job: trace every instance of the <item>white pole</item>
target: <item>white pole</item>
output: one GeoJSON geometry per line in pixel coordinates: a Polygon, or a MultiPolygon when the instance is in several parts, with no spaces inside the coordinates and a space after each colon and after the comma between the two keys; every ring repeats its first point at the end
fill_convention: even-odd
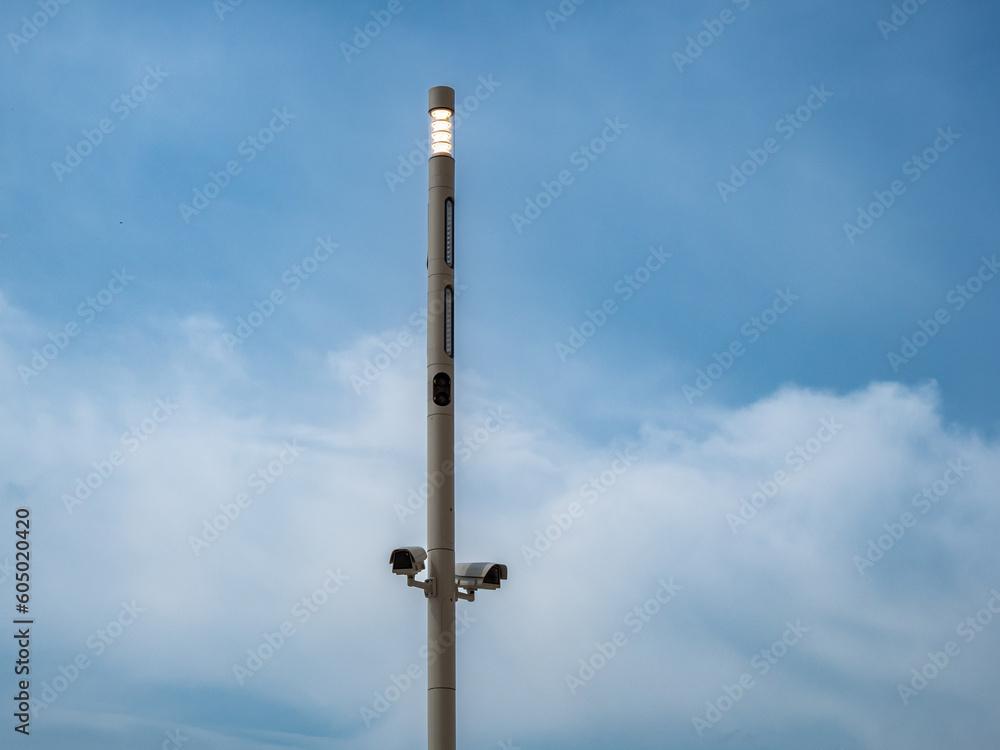
{"type": "Polygon", "coordinates": [[[448,87],[439,86],[429,89],[429,112],[432,118],[431,153],[429,160],[428,225],[428,325],[427,332],[428,464],[427,532],[428,536],[428,579],[434,579],[434,595],[428,598],[428,750],[456,750],[455,584],[454,457],[454,412],[453,393],[454,371],[454,179],[453,134],[454,90],[448,87]]]}

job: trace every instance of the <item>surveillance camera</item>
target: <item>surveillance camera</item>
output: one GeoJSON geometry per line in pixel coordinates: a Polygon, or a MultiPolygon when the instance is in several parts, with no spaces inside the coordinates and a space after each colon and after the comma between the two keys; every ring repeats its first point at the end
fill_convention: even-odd
{"type": "Polygon", "coordinates": [[[425,568],[424,562],[427,557],[426,551],[422,547],[413,546],[394,549],[390,556],[390,563],[392,568],[392,572],[399,575],[414,576],[425,568]]]}
{"type": "Polygon", "coordinates": [[[455,568],[456,574],[455,578],[456,586],[471,591],[479,589],[499,589],[501,580],[507,580],[507,566],[499,563],[485,562],[478,562],[474,563],[456,563],[455,568]]]}

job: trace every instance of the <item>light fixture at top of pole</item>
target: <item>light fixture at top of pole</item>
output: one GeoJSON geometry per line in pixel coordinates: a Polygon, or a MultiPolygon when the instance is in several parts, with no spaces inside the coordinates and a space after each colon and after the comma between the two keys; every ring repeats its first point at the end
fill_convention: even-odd
{"type": "Polygon", "coordinates": [[[430,110],[430,156],[444,155],[454,157],[453,114],[452,110],[441,107],[430,110]]]}

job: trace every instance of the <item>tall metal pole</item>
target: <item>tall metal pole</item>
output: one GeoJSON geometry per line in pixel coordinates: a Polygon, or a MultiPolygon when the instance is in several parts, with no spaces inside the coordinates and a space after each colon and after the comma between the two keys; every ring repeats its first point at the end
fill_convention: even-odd
{"type": "Polygon", "coordinates": [[[429,111],[432,122],[428,201],[428,327],[427,332],[428,496],[427,500],[428,578],[436,582],[432,594],[428,598],[428,750],[456,750],[456,706],[455,609],[457,594],[455,575],[453,358],[454,351],[454,168],[452,123],[454,110],[454,89],[440,85],[429,90],[429,111]]]}
{"type": "Polygon", "coordinates": [[[418,546],[398,547],[389,554],[392,573],[407,576],[407,585],[422,589],[428,601],[428,750],[456,750],[456,650],[455,611],[456,599],[474,602],[476,590],[496,590],[507,577],[507,565],[494,562],[455,563],[454,476],[454,405],[453,401],[454,357],[454,263],[455,259],[454,206],[454,90],[440,85],[429,90],[430,141],[428,207],[428,270],[427,385],[428,445],[427,549],[418,546]],[[422,582],[415,577],[426,568],[428,577],[422,582]]]}

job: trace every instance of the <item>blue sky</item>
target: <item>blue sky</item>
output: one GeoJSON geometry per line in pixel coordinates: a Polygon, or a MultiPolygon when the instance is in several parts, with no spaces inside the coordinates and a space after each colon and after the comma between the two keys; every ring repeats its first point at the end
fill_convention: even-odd
{"type": "MultiPolygon", "coordinates": [[[[0,507],[0,597],[13,613],[14,511],[28,507],[32,520],[31,740],[46,748],[417,748],[425,746],[424,600],[388,573],[388,550],[424,541],[425,344],[426,94],[433,85],[453,86],[461,110],[456,135],[456,394],[458,557],[508,562],[504,589],[459,605],[459,746],[471,748],[995,748],[998,724],[1000,396],[996,388],[999,272],[995,229],[999,10],[985,3],[715,0],[709,3],[345,2],[12,2],[0,9],[2,118],[0,201],[0,507]]],[[[18,657],[7,636],[0,655],[8,666],[18,657]]]]}

